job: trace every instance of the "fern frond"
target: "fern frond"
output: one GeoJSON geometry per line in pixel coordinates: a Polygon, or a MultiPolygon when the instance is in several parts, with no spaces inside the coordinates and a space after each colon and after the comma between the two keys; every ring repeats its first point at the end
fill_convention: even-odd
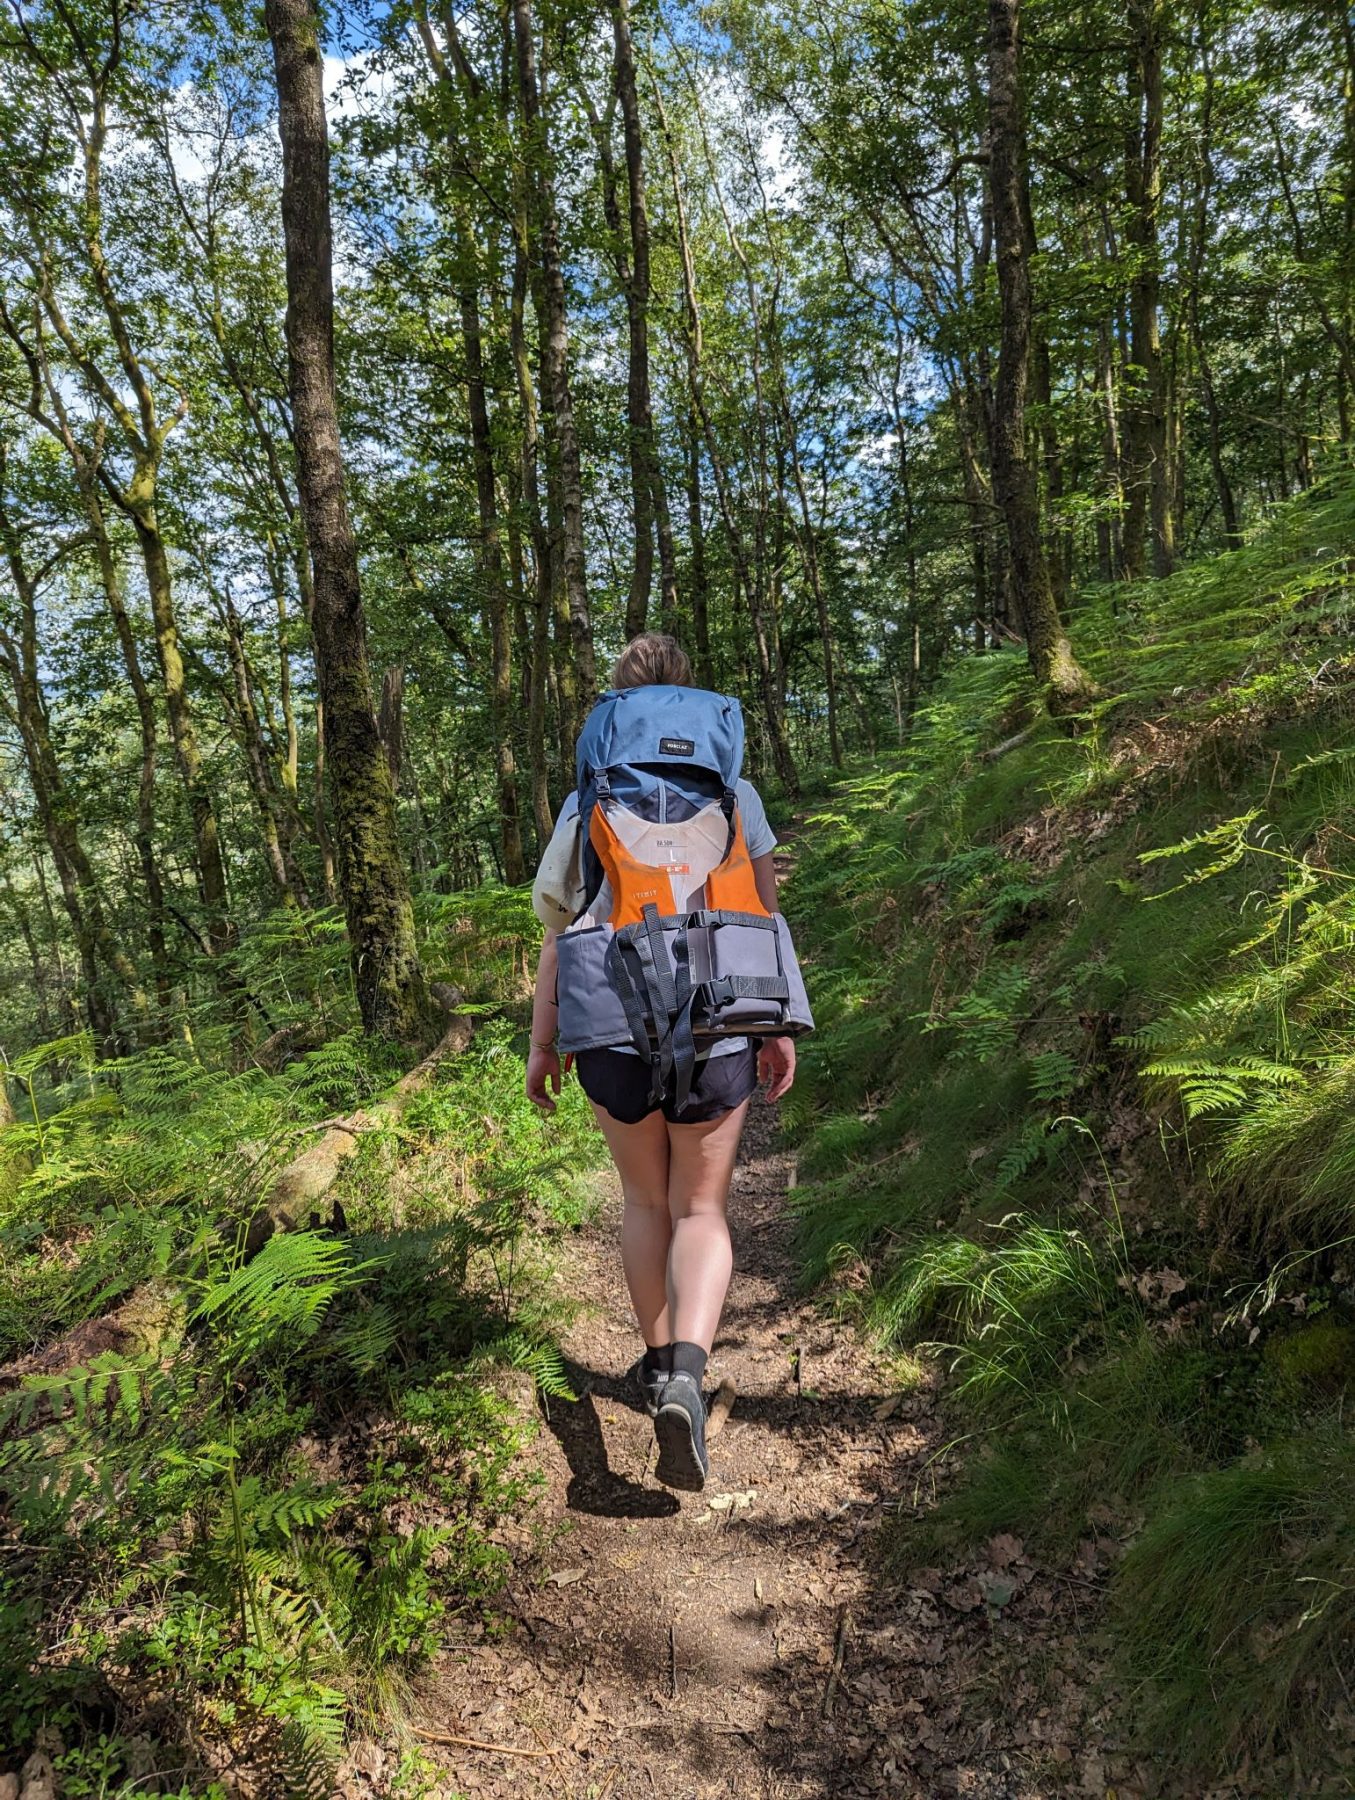
{"type": "Polygon", "coordinates": [[[208,1284],[195,1307],[195,1318],[225,1332],[249,1333],[252,1339],[285,1333],[294,1338],[314,1335],[336,1295],[358,1284],[380,1259],[356,1263],[347,1244],[319,1231],[276,1234],[251,1261],[240,1263],[223,1278],[208,1284]]]}

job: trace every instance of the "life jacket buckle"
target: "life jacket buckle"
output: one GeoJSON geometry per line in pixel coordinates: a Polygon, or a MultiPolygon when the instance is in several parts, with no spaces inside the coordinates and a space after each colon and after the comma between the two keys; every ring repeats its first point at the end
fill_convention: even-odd
{"type": "Polygon", "coordinates": [[[703,986],[707,1001],[712,1010],[718,1010],[733,1003],[736,997],[734,986],[734,979],[730,974],[710,978],[703,986]]]}

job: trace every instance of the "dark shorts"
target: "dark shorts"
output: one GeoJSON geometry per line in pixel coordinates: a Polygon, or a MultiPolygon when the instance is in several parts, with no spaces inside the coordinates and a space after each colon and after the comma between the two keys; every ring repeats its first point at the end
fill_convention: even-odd
{"type": "Polygon", "coordinates": [[[687,1105],[679,1114],[672,1100],[650,1103],[650,1067],[637,1055],[609,1048],[579,1051],[575,1058],[575,1068],[585,1094],[619,1123],[635,1124],[659,1109],[671,1124],[708,1124],[724,1117],[751,1097],[757,1085],[757,1047],[751,1044],[745,1050],[706,1058],[697,1064],[687,1105]]]}

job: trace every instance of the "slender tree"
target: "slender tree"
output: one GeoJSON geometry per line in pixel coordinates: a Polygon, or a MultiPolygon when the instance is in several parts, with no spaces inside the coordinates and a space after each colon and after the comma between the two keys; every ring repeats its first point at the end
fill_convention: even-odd
{"type": "Polygon", "coordinates": [[[1032,297],[1029,256],[1028,160],[1021,69],[1019,0],[989,0],[989,144],[992,211],[1001,316],[1000,348],[992,432],[995,489],[1005,524],[1014,597],[1035,678],[1047,690],[1053,710],[1072,710],[1082,704],[1090,692],[1090,682],[1078,663],[1058,611],[1041,529],[1036,478],[1027,456],[1026,405],[1032,338],[1032,297]]]}
{"type": "Polygon", "coordinates": [[[598,684],[587,576],[582,464],[569,363],[569,330],[549,121],[539,82],[531,0],[511,0],[517,91],[523,126],[528,201],[527,216],[529,241],[538,267],[543,381],[549,393],[554,472],[558,483],[562,575],[568,607],[574,678],[580,707],[591,705],[598,684]]]}
{"type": "Polygon", "coordinates": [[[1129,114],[1126,127],[1125,179],[1128,219],[1126,245],[1131,258],[1130,313],[1131,401],[1127,412],[1125,558],[1130,575],[1143,573],[1145,526],[1150,530],[1152,571],[1160,576],[1170,572],[1175,556],[1169,453],[1170,427],[1160,321],[1160,218],[1162,194],[1161,150],[1164,107],[1162,58],[1166,0],[1128,0],[1131,49],[1127,80],[1129,114]]]}
{"type": "Polygon", "coordinates": [[[364,1026],[369,1031],[413,1040],[425,1027],[427,1004],[406,874],[399,848],[390,773],[376,722],[355,542],[346,503],[334,367],[332,235],[320,17],[311,0],[267,0],[266,19],[274,57],[283,157],[282,210],[286,248],[288,357],[301,505],[314,571],[313,629],[336,823],[339,881],[348,929],[351,963],[364,1026]]]}

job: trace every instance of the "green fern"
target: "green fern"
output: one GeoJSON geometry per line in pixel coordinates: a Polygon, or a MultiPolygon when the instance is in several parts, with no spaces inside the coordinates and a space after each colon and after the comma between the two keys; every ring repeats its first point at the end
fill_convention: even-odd
{"type": "Polygon", "coordinates": [[[374,1258],[358,1264],[345,1242],[318,1231],[274,1235],[251,1261],[240,1261],[223,1276],[207,1283],[196,1304],[195,1318],[237,1338],[250,1354],[265,1342],[285,1338],[295,1344],[317,1333],[334,1298],[357,1285],[380,1263],[374,1258]]]}
{"type": "Polygon", "coordinates": [[[1293,1066],[1254,1056],[1239,1056],[1225,1063],[1184,1058],[1163,1058],[1145,1065],[1142,1072],[1147,1077],[1171,1082],[1179,1094],[1187,1118],[1191,1120],[1235,1111],[1246,1103],[1260,1090],[1291,1087],[1303,1081],[1303,1073],[1293,1066]]]}
{"type": "Polygon", "coordinates": [[[1078,1085],[1080,1073],[1077,1063],[1065,1051],[1049,1050],[1032,1055],[1029,1062],[1032,1094],[1036,1100],[1049,1105],[1065,1102],[1078,1085]]]}
{"type": "Polygon", "coordinates": [[[533,1339],[520,1332],[513,1332],[492,1341],[478,1353],[485,1364],[500,1363],[529,1375],[537,1391],[551,1398],[571,1402],[575,1399],[560,1351],[555,1344],[547,1340],[533,1339]]]}

